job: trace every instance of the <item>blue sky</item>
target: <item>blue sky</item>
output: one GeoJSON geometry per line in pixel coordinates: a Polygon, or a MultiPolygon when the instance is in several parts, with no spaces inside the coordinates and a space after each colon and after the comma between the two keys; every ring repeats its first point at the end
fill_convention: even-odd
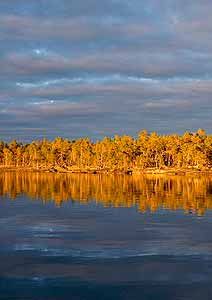
{"type": "Polygon", "coordinates": [[[8,1],[0,0],[0,138],[8,140],[15,138],[25,141],[43,137],[53,138],[58,135],[70,138],[85,136],[98,139],[106,135],[123,134],[135,135],[142,129],[162,133],[183,132],[187,130],[194,131],[201,127],[211,134],[212,122],[211,114],[212,110],[211,100],[212,90],[212,21],[211,17],[212,5],[211,0],[103,0],[18,0],[8,1]]]}

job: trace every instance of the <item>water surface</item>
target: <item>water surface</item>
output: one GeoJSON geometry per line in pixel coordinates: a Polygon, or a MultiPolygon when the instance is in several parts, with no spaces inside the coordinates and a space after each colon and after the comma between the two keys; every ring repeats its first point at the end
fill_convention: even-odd
{"type": "Polygon", "coordinates": [[[175,299],[212,299],[212,178],[205,176],[134,176],[90,175],[2,172],[0,178],[0,299],[32,299],[36,300],[77,299],[175,299]]]}

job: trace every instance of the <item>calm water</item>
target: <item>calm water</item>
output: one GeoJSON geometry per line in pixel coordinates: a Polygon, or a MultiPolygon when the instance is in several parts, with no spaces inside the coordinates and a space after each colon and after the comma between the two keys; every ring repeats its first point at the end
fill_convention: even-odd
{"type": "Polygon", "coordinates": [[[148,299],[163,300],[182,299],[203,300],[212,299],[212,178],[204,176],[189,177],[137,176],[115,176],[47,174],[5,172],[0,175],[0,299],[23,299],[45,300],[78,299],[82,300],[121,299],[148,299]]]}

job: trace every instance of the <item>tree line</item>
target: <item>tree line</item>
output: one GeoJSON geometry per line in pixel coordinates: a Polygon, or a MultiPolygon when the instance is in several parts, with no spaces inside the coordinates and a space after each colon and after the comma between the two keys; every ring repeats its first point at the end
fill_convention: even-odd
{"type": "Polygon", "coordinates": [[[88,170],[99,171],[120,171],[141,170],[150,168],[163,169],[176,168],[181,169],[185,168],[208,169],[212,168],[212,135],[207,135],[203,129],[199,129],[196,133],[186,132],[182,135],[175,134],[169,135],[160,135],[154,132],[150,133],[144,130],[140,132],[136,138],[127,135],[121,136],[116,135],[112,138],[106,137],[99,141],[93,142],[88,138],[82,138],[75,140],[71,140],[58,137],[52,141],[45,139],[28,143],[22,143],[15,140],[8,143],[0,141],[0,167],[8,167],[63,170],[72,171],[84,171],[88,170]]]}

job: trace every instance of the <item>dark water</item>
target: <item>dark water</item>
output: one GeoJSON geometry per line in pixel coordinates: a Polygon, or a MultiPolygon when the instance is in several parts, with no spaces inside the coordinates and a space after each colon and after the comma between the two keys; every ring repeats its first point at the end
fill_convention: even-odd
{"type": "Polygon", "coordinates": [[[212,299],[212,178],[204,176],[189,177],[123,176],[114,176],[19,173],[9,172],[0,174],[0,299],[26,299],[43,300],[76,299],[84,300],[105,299],[130,299],[152,299],[159,300],[182,299],[203,300],[212,299]]]}

